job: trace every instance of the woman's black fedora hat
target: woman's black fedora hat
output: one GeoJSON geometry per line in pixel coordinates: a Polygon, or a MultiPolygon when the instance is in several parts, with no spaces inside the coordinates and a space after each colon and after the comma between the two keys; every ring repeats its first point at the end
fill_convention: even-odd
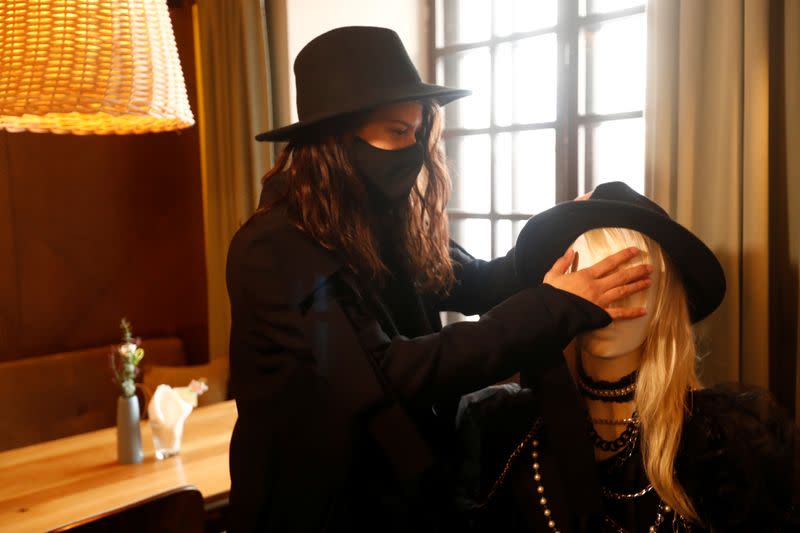
{"type": "Polygon", "coordinates": [[[257,141],[284,141],[292,138],[305,129],[331,118],[376,107],[383,104],[422,99],[435,99],[441,105],[470,94],[470,91],[423,83],[418,72],[411,61],[398,35],[390,29],[375,27],[354,26],[337,28],[312,39],[299,53],[294,63],[294,70],[296,79],[298,122],[256,135],[257,141]]]}
{"type": "Polygon", "coordinates": [[[515,253],[515,264],[520,279],[539,284],[551,266],[580,235],[591,229],[606,227],[620,227],[638,231],[657,241],[680,272],[687,295],[691,322],[698,322],[712,313],[721,303],[726,291],[726,281],[722,267],[715,255],[703,242],[687,229],[670,218],[662,208],[646,197],[639,194],[621,181],[599,185],[587,200],[565,202],[534,216],[527,221],[518,238],[515,253]]]}

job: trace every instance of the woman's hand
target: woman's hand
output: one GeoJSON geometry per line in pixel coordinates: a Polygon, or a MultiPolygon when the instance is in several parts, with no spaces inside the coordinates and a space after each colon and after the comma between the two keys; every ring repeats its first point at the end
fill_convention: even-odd
{"type": "Polygon", "coordinates": [[[639,265],[615,271],[619,267],[640,253],[637,248],[631,247],[616,253],[591,266],[576,272],[567,273],[575,258],[575,251],[571,248],[560,258],[556,261],[544,278],[544,283],[579,296],[604,309],[614,320],[638,318],[646,313],[645,308],[610,308],[608,305],[625,297],[648,288],[652,282],[648,275],[652,272],[652,266],[648,264],[639,265]]]}

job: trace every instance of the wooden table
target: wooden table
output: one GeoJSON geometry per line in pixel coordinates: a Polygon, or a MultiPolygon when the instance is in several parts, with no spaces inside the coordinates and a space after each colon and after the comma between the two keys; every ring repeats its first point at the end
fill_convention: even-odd
{"type": "Polygon", "coordinates": [[[110,428],[11,450],[0,453],[0,532],[29,532],[45,531],[113,510],[174,488],[193,485],[201,491],[207,505],[226,500],[230,490],[228,455],[230,438],[237,415],[234,401],[228,401],[195,409],[186,420],[180,455],[160,461],[155,459],[150,429],[146,421],[141,424],[145,458],[142,463],[134,465],[119,464],[116,459],[116,429],[110,428]]]}

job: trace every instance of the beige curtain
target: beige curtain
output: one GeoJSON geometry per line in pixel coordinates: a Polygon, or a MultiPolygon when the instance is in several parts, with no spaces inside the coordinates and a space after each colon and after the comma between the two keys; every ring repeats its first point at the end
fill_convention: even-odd
{"type": "MultiPolygon", "coordinates": [[[[791,309],[791,299],[800,297],[800,216],[800,135],[800,31],[800,1],[795,0],[785,3],[784,21],[785,53],[784,61],[786,116],[786,197],[784,203],[790,211],[788,218],[786,231],[788,259],[787,277],[793,285],[786,293],[786,298],[791,309]]],[[[800,313],[795,306],[794,318],[789,312],[784,319],[788,330],[794,332],[794,347],[796,352],[795,379],[795,409],[796,419],[800,424],[800,313]]]]}
{"type": "Polygon", "coordinates": [[[227,249],[231,238],[240,225],[251,215],[257,205],[260,191],[260,179],[272,165],[270,145],[254,142],[254,135],[271,127],[271,101],[266,22],[263,0],[197,0],[194,8],[196,57],[199,86],[199,114],[205,224],[209,336],[209,352],[212,358],[227,356],[230,325],[230,310],[225,281],[225,269],[227,249]]]}
{"type": "MultiPolygon", "coordinates": [[[[797,61],[797,43],[787,17],[785,31],[775,23],[797,8],[799,2],[778,0],[651,0],[648,4],[648,74],[646,112],[646,170],[648,193],[679,221],[700,236],[716,252],[726,272],[728,291],[723,306],[699,327],[701,353],[707,354],[702,366],[702,377],[707,384],[723,381],[739,381],[774,388],[776,371],[781,365],[790,370],[793,390],[797,365],[797,337],[778,330],[777,298],[797,315],[798,298],[781,292],[774,273],[797,273],[797,249],[793,250],[794,266],[788,256],[776,262],[781,239],[785,243],[789,224],[798,220],[800,202],[789,203],[787,194],[780,195],[781,184],[786,188],[788,173],[776,168],[790,134],[797,141],[797,130],[776,130],[776,121],[789,119],[789,104],[796,106],[799,92],[783,92],[783,59],[797,61]],[[775,335],[786,335],[786,342],[776,342],[775,335]]],[[[790,397],[786,403],[794,404],[794,389],[790,397]]]]}

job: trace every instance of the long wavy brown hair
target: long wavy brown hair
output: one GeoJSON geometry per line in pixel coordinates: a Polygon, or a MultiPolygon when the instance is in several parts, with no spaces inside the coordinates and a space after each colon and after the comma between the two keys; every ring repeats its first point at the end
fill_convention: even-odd
{"type": "MultiPolygon", "coordinates": [[[[401,258],[416,287],[424,291],[446,293],[455,281],[449,250],[449,227],[445,209],[451,189],[451,183],[440,141],[442,130],[441,111],[436,103],[422,102],[422,124],[416,138],[425,146],[422,169],[406,203],[385,211],[370,208],[366,183],[356,172],[348,156],[355,129],[365,120],[367,112],[327,122],[304,136],[290,141],[280,155],[275,165],[262,179],[263,184],[281,172],[287,175],[287,190],[283,198],[295,225],[326,248],[337,252],[350,269],[358,275],[380,283],[390,271],[382,260],[376,228],[391,228],[401,258]]],[[[259,211],[268,211],[273,205],[265,205],[259,211]]]]}

